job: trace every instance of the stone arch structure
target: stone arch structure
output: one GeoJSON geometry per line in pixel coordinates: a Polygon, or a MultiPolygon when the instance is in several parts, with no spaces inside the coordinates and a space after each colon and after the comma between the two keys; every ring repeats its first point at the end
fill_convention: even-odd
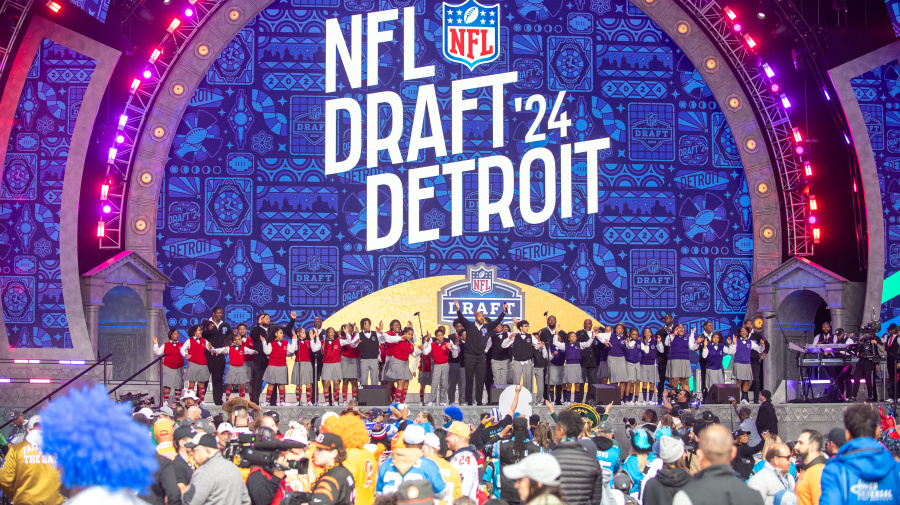
{"type": "Polygon", "coordinates": [[[790,361],[796,359],[796,355],[788,349],[787,329],[802,323],[803,313],[810,314],[808,326],[812,328],[816,310],[824,299],[831,314],[833,328],[843,327],[848,333],[858,330],[864,319],[865,283],[852,282],[806,259],[793,257],[754,283],[759,295],[759,308],[764,321],[763,333],[772,347],[774,359],[764,361],[764,383],[766,388],[774,391],[775,401],[784,402],[784,391],[778,387],[791,366],[790,361]],[[779,316],[785,316],[784,322],[779,316]],[[779,314],[782,309],[785,313],[779,314]]]}

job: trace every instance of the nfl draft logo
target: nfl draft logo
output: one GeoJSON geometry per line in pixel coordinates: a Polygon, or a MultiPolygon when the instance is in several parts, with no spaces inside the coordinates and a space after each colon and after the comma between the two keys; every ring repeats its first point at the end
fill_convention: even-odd
{"type": "Polygon", "coordinates": [[[454,4],[443,3],[443,29],[444,41],[443,48],[444,56],[447,60],[464,64],[471,70],[483,63],[487,63],[497,59],[499,55],[500,9],[499,5],[485,6],[473,0],[469,0],[460,4],[454,4]]]}
{"type": "Polygon", "coordinates": [[[481,295],[489,293],[493,290],[493,283],[495,270],[486,268],[482,263],[479,267],[470,271],[471,287],[471,291],[481,295]]]}

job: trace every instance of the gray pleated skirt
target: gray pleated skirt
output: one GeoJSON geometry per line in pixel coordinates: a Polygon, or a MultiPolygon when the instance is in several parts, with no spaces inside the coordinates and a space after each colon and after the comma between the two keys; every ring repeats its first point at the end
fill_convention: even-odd
{"type": "Polygon", "coordinates": [[[430,386],[432,382],[432,372],[419,371],[417,377],[419,383],[421,387],[430,386]]]}
{"type": "Polygon", "coordinates": [[[342,363],[323,363],[320,381],[338,381],[342,379],[342,363]]]}
{"type": "Polygon", "coordinates": [[[580,363],[567,363],[564,367],[563,384],[582,384],[582,369],[580,363]]]}
{"type": "Polygon", "coordinates": [[[599,363],[597,376],[597,380],[606,378],[607,380],[610,376],[610,371],[609,366],[607,361],[600,361],[599,363]]]}
{"type": "Polygon", "coordinates": [[[634,363],[626,361],[626,373],[629,382],[637,382],[641,380],[640,366],[641,366],[639,362],[634,362],[634,363]]]}
{"type": "Polygon", "coordinates": [[[225,384],[245,384],[251,382],[250,374],[245,366],[236,367],[230,365],[225,378],[225,384]]]}
{"type": "Polygon", "coordinates": [[[183,376],[184,372],[183,368],[174,369],[167,366],[163,366],[163,386],[171,389],[172,390],[182,389],[184,384],[183,376]]]}
{"type": "Polygon", "coordinates": [[[292,374],[291,384],[298,385],[308,385],[313,383],[313,370],[311,362],[299,361],[294,363],[292,374]]]}
{"type": "Polygon", "coordinates": [[[360,362],[359,358],[348,358],[342,356],[340,361],[342,378],[345,379],[359,379],[360,373],[360,362]]]}
{"type": "Polygon", "coordinates": [[[550,364],[548,366],[548,385],[560,385],[565,384],[564,380],[565,376],[565,366],[557,366],[550,364]]]}
{"type": "Polygon", "coordinates": [[[691,365],[690,360],[684,359],[670,359],[668,362],[668,367],[667,374],[669,378],[676,378],[685,379],[691,377],[691,365]]]}
{"type": "Polygon", "coordinates": [[[659,380],[658,373],[658,367],[655,363],[650,365],[642,364],[640,366],[640,378],[641,382],[650,383],[656,384],[659,380]]]}
{"type": "Polygon", "coordinates": [[[737,380],[746,381],[752,380],[753,378],[751,364],[736,363],[736,361],[733,365],[733,379],[737,380]]]}
{"type": "Polygon", "coordinates": [[[406,380],[412,380],[412,374],[409,368],[409,363],[406,361],[401,361],[390,355],[387,359],[383,372],[383,377],[385,381],[406,380]]]}
{"type": "Polygon", "coordinates": [[[706,380],[707,388],[711,387],[711,385],[716,384],[725,383],[725,377],[723,369],[715,370],[707,368],[706,373],[706,380]]]}
{"type": "Polygon", "coordinates": [[[608,363],[611,383],[621,383],[628,382],[628,377],[626,367],[626,361],[624,356],[608,356],[608,363]]]}
{"type": "Polygon", "coordinates": [[[270,364],[266,369],[263,378],[263,380],[269,384],[284,385],[288,384],[288,375],[287,366],[274,366],[270,364]]]}
{"type": "Polygon", "coordinates": [[[200,365],[189,361],[187,371],[183,379],[188,382],[205,382],[210,380],[210,374],[207,365],[200,365]]]}

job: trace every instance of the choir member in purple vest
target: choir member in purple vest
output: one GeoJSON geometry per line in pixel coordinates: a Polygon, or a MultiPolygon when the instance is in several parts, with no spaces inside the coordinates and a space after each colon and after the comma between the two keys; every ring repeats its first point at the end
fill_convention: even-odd
{"type": "Polygon", "coordinates": [[[662,342],[650,328],[645,328],[643,332],[643,339],[640,346],[641,351],[640,372],[641,389],[643,396],[643,404],[648,405],[652,404],[656,385],[659,379],[656,360],[659,353],[664,352],[664,347],[662,342]]]}
{"type": "Polygon", "coordinates": [[[733,377],[736,383],[741,389],[741,404],[749,404],[748,392],[753,378],[751,364],[751,353],[754,349],[758,352],[760,348],[757,343],[750,339],[746,328],[740,328],[740,338],[736,338],[732,335],[731,353],[734,357],[733,377]]]}
{"type": "Polygon", "coordinates": [[[580,385],[582,375],[581,364],[581,351],[591,346],[594,342],[594,338],[584,342],[578,342],[578,338],[576,332],[569,332],[567,335],[567,342],[562,342],[562,336],[560,335],[554,345],[565,358],[563,374],[561,381],[564,388],[565,405],[570,405],[572,396],[574,398],[576,385],[580,385]]]}
{"type": "Polygon", "coordinates": [[[625,355],[626,367],[626,372],[628,381],[626,385],[625,400],[624,404],[631,405],[636,404],[638,393],[637,389],[640,379],[640,338],[636,328],[631,328],[626,343],[625,355]]]}
{"type": "Polygon", "coordinates": [[[625,333],[626,329],[623,323],[617,323],[612,333],[599,334],[600,342],[608,348],[608,364],[610,375],[610,383],[619,385],[623,401],[624,400],[627,381],[628,381],[626,367],[625,353],[627,337],[625,333]]]}
{"type": "Polygon", "coordinates": [[[689,382],[691,374],[690,351],[694,344],[694,331],[693,328],[689,336],[685,336],[685,328],[681,323],[674,327],[674,332],[667,337],[666,344],[668,347],[668,368],[667,373],[669,381],[677,387],[680,383],[680,388],[686,391],[690,391],[689,382]]]}
{"type": "Polygon", "coordinates": [[[722,334],[719,330],[712,334],[710,339],[702,344],[702,349],[701,354],[706,360],[706,381],[707,387],[725,382],[723,361],[725,355],[731,354],[731,350],[732,338],[728,339],[727,343],[722,343],[722,334]]]}

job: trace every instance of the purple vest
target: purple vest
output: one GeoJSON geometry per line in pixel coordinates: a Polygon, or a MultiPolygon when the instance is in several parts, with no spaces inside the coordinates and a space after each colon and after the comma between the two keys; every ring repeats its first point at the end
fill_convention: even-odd
{"type": "Polygon", "coordinates": [[[752,342],[749,338],[745,341],[738,338],[736,346],[736,350],[735,354],[734,359],[736,363],[745,364],[751,364],[751,352],[752,342]]]}
{"type": "Polygon", "coordinates": [[[626,346],[625,351],[625,357],[627,362],[632,363],[639,363],[641,360],[641,351],[639,346],[636,342],[634,347],[630,349],[626,346]]]}
{"type": "Polygon", "coordinates": [[[725,346],[721,343],[717,345],[718,349],[712,344],[708,344],[706,348],[708,352],[707,359],[707,370],[721,370],[723,367],[724,350],[725,346]]]}
{"type": "Polygon", "coordinates": [[[690,350],[687,336],[677,336],[676,334],[673,338],[669,351],[669,359],[682,360],[690,360],[690,350]]]}
{"type": "Polygon", "coordinates": [[[624,335],[620,338],[617,334],[613,333],[610,338],[611,347],[608,348],[608,356],[617,357],[624,357],[626,348],[625,344],[624,335]]]}
{"type": "Polygon", "coordinates": [[[641,357],[640,361],[642,365],[653,365],[656,363],[656,359],[658,351],[657,348],[657,344],[658,340],[652,338],[649,345],[649,352],[645,353],[646,352],[641,351],[641,357]]]}
{"type": "Polygon", "coordinates": [[[593,345],[593,351],[595,355],[595,358],[598,363],[607,361],[607,357],[609,353],[609,348],[607,348],[605,344],[599,343],[594,343],[597,345],[593,345]]]}
{"type": "Polygon", "coordinates": [[[550,364],[553,366],[564,366],[566,359],[566,352],[559,350],[554,345],[551,349],[551,355],[550,364]],[[557,353],[554,357],[552,353],[555,351],[557,353]]]}
{"type": "Polygon", "coordinates": [[[565,364],[571,364],[580,365],[581,359],[581,348],[577,343],[573,345],[567,342],[565,345],[565,364]]]}

